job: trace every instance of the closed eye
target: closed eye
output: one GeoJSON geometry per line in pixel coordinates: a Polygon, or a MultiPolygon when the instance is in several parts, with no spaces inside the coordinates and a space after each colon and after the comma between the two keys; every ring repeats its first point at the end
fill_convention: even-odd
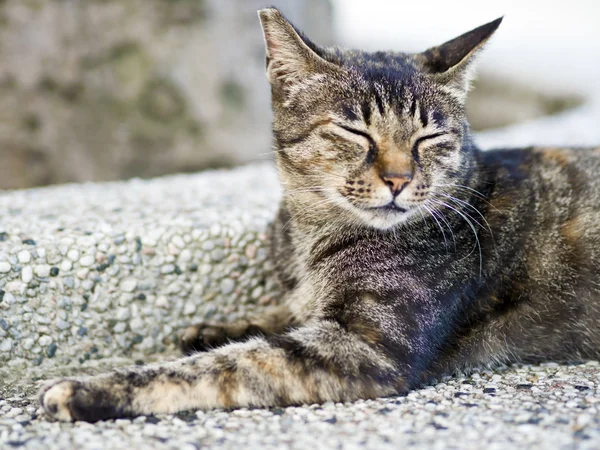
{"type": "Polygon", "coordinates": [[[337,126],[351,133],[356,135],[361,136],[367,139],[368,139],[370,143],[372,140],[371,136],[367,133],[363,131],[352,128],[342,124],[337,123],[333,123],[337,126]]]}
{"type": "Polygon", "coordinates": [[[413,157],[417,163],[418,165],[419,161],[419,152],[418,154],[419,147],[423,142],[428,140],[435,139],[437,138],[449,134],[446,132],[438,132],[429,135],[423,136],[417,139],[414,144],[412,149],[412,153],[413,157]]]}
{"type": "Polygon", "coordinates": [[[347,132],[365,139],[368,141],[368,147],[370,152],[376,150],[376,144],[372,137],[367,133],[363,131],[335,122],[333,124],[347,132]]]}

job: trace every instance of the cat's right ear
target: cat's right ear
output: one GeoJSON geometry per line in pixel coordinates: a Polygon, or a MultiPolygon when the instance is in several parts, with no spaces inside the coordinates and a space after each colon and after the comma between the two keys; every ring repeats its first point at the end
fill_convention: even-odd
{"type": "Polygon", "coordinates": [[[431,48],[422,53],[416,55],[417,61],[421,62],[421,68],[427,73],[431,74],[435,79],[451,88],[460,99],[464,100],[469,87],[470,82],[474,75],[473,66],[473,61],[476,54],[492,36],[504,19],[501,17],[493,21],[474,29],[439,46],[431,48]]]}
{"type": "Polygon", "coordinates": [[[274,87],[286,89],[294,85],[300,84],[310,75],[331,69],[332,64],[326,61],[315,52],[316,46],[294,28],[292,24],[286,20],[276,8],[267,8],[258,11],[259,17],[263,31],[266,48],[266,70],[268,79],[274,87]]]}

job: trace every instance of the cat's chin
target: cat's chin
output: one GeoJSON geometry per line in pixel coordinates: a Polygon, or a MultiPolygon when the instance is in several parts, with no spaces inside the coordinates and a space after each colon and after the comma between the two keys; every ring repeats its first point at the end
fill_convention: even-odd
{"type": "Polygon", "coordinates": [[[381,230],[385,230],[393,228],[407,221],[412,214],[410,210],[388,210],[381,208],[376,208],[367,210],[357,209],[354,211],[365,225],[381,230]]]}

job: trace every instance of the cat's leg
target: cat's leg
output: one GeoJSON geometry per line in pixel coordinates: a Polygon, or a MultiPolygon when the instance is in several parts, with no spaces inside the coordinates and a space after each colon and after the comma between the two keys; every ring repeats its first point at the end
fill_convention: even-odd
{"type": "Polygon", "coordinates": [[[267,336],[282,333],[294,324],[292,314],[286,304],[268,309],[260,315],[227,323],[213,323],[209,322],[196,324],[189,327],[181,334],[180,346],[183,353],[188,355],[201,351],[206,351],[233,341],[245,340],[250,337],[262,335],[267,336]]]}
{"type": "Polygon", "coordinates": [[[378,345],[365,341],[359,334],[348,331],[334,321],[324,321],[302,327],[283,335],[253,338],[247,342],[231,344],[209,352],[199,353],[175,362],[121,370],[94,377],[57,380],[47,383],[40,393],[40,402],[47,414],[64,421],[79,420],[93,421],[118,417],[157,413],[173,413],[180,410],[243,407],[261,407],[333,401],[345,401],[389,395],[405,391],[407,386],[396,364],[387,357],[378,345]]]}

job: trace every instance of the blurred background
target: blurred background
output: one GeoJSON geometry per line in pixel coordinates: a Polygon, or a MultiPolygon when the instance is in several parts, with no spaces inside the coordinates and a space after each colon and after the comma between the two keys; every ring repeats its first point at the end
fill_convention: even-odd
{"type": "MultiPolygon", "coordinates": [[[[600,104],[600,3],[596,0],[573,0],[564,3],[545,0],[512,1],[448,0],[409,1],[363,0],[61,0],[0,0],[0,190],[77,181],[113,180],[232,166],[270,157],[270,90],[264,76],[264,48],[256,10],[270,3],[277,6],[318,44],[420,52],[504,14],[505,20],[480,60],[480,75],[470,99],[469,114],[475,129],[486,130],[600,104]]],[[[599,115],[591,122],[600,130],[599,115]]]]}

